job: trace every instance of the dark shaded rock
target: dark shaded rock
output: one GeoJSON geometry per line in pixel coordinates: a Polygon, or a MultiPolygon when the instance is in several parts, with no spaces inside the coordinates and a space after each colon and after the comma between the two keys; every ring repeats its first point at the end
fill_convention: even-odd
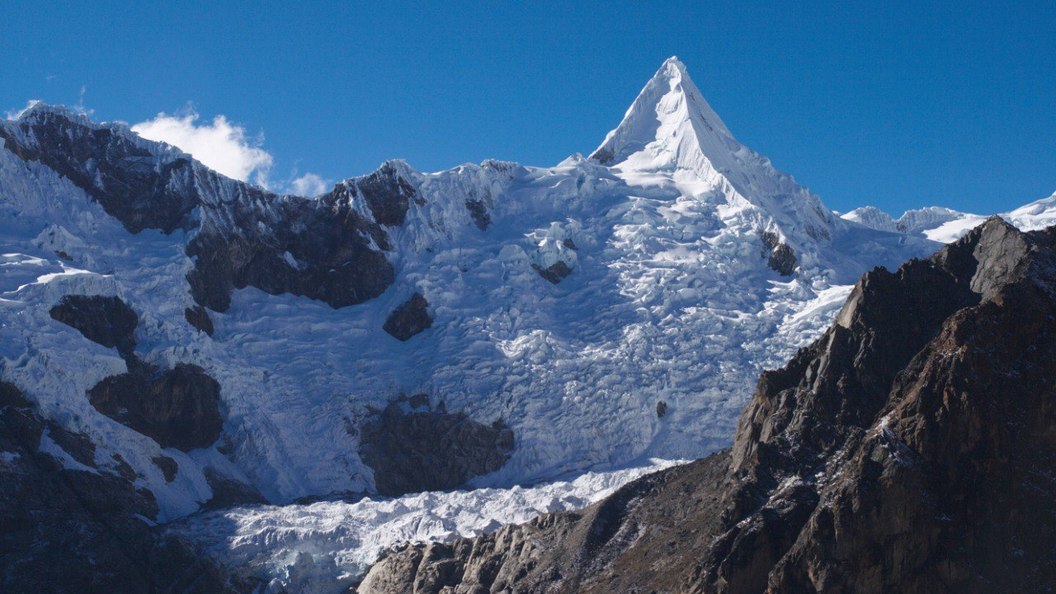
{"type": "Polygon", "coordinates": [[[138,475],[132,467],[121,455],[114,453],[111,457],[115,464],[115,470],[118,475],[119,476],[127,481],[131,482],[135,481],[138,475]]]}
{"type": "Polygon", "coordinates": [[[491,224],[491,218],[484,201],[479,199],[469,199],[465,201],[465,206],[469,212],[475,224],[481,231],[485,231],[491,224]]]}
{"type": "Polygon", "coordinates": [[[610,165],[614,158],[614,154],[609,149],[601,148],[591,154],[589,158],[594,160],[603,165],[610,165]]]}
{"type": "Polygon", "coordinates": [[[314,200],[290,199],[273,205],[272,210],[263,212],[251,204],[228,205],[242,232],[239,236],[205,229],[188,244],[187,254],[195,258],[195,268],[187,275],[192,295],[198,303],[215,311],[224,311],[229,307],[231,290],[252,286],[271,294],[289,293],[320,300],[336,308],[357,304],[380,295],[395,279],[394,267],[380,250],[390,249],[387,236],[379,226],[360,215],[351,203],[353,197],[346,186],[340,186],[330,193],[314,200]]]}
{"type": "Polygon", "coordinates": [[[179,467],[177,461],[170,457],[161,455],[151,458],[152,462],[161,469],[166,482],[171,482],[175,479],[179,467]]]}
{"type": "Polygon", "coordinates": [[[111,127],[95,127],[75,116],[45,109],[34,109],[16,124],[30,140],[24,145],[1,128],[0,135],[6,147],[22,159],[41,162],[65,177],[99,203],[107,213],[119,220],[129,232],[135,233],[148,228],[159,229],[166,233],[179,229],[191,229],[191,213],[198,204],[197,195],[189,189],[193,184],[195,172],[190,160],[180,158],[156,166],[153,155],[146,149],[136,145],[126,134],[111,127]]]}
{"type": "Polygon", "coordinates": [[[55,424],[45,420],[16,387],[0,381],[0,451],[5,455],[0,467],[0,591],[73,593],[92,592],[139,593],[164,592],[224,592],[232,589],[222,571],[188,547],[164,539],[142,519],[157,516],[157,503],[148,491],[136,489],[131,482],[119,474],[85,472],[64,469],[54,458],[37,450],[46,425],[50,433],[55,424]]]}
{"type": "Polygon", "coordinates": [[[65,295],[49,312],[52,318],[76,329],[88,339],[109,348],[116,348],[124,356],[130,356],[135,346],[135,331],[138,324],[138,316],[123,300],[114,296],[65,295]]]}
{"type": "Polygon", "coordinates": [[[209,336],[213,336],[214,328],[213,323],[205,308],[200,305],[197,305],[192,308],[185,308],[185,318],[187,322],[201,332],[205,333],[209,336]]]}
{"type": "Polygon", "coordinates": [[[767,264],[773,270],[784,276],[791,276],[798,264],[794,251],[791,247],[786,244],[781,242],[776,234],[768,231],[761,232],[762,241],[765,248],[764,253],[767,257],[767,264]]]}
{"type": "Polygon", "coordinates": [[[567,248],[574,250],[579,250],[572,238],[566,238],[562,240],[562,244],[567,248]]]}
{"type": "Polygon", "coordinates": [[[420,393],[410,396],[408,400],[407,399],[408,404],[412,409],[416,409],[428,407],[430,402],[427,394],[420,393]]]}
{"type": "Polygon", "coordinates": [[[204,471],[205,478],[213,494],[212,498],[203,505],[203,509],[219,509],[235,505],[268,503],[261,493],[250,485],[230,477],[224,476],[213,468],[207,467],[204,471]]]}
{"type": "Polygon", "coordinates": [[[541,266],[533,263],[532,266],[541,277],[553,284],[558,284],[572,272],[571,268],[563,260],[559,260],[547,268],[541,266]]]}
{"type": "Polygon", "coordinates": [[[663,400],[659,400],[656,405],[656,413],[658,418],[662,418],[665,417],[668,409],[667,403],[663,400]]]}
{"type": "Polygon", "coordinates": [[[418,197],[417,191],[408,181],[401,177],[395,167],[391,163],[387,162],[376,171],[356,182],[355,187],[363,196],[375,220],[379,224],[389,226],[400,226],[404,222],[411,200],[418,197]]]}
{"type": "Polygon", "coordinates": [[[732,451],[640,479],[583,512],[550,515],[479,537],[440,545],[415,545],[389,554],[368,571],[363,592],[501,591],[536,592],[934,592],[1051,591],[1056,583],[1056,501],[1056,309],[1056,229],[1023,234],[996,218],[927,260],[911,261],[894,273],[879,268],[862,277],[831,329],[781,369],[764,373],[740,421],[732,451]]]}
{"type": "Polygon", "coordinates": [[[382,328],[399,341],[405,341],[431,327],[433,321],[428,311],[428,302],[420,293],[416,293],[405,302],[396,308],[388,317],[382,328]]]}
{"type": "Polygon", "coordinates": [[[211,445],[219,438],[222,424],[219,408],[220,385],[198,366],[178,363],[173,370],[161,371],[144,364],[134,366],[128,373],[105,378],[88,391],[88,395],[93,406],[102,413],[157,441],[162,447],[174,447],[186,451],[211,445]]]}
{"type": "Polygon", "coordinates": [[[379,416],[363,425],[360,452],[364,462],[373,469],[377,492],[382,495],[393,496],[415,492],[452,489],[462,485],[471,478],[497,470],[508,460],[514,446],[514,434],[501,420],[489,425],[474,421],[462,413],[406,411],[396,402],[388,406],[379,416]]]}
{"type": "Polygon", "coordinates": [[[61,448],[71,456],[76,461],[90,468],[96,468],[95,452],[96,454],[96,447],[89,437],[83,434],[69,431],[57,423],[49,421],[46,423],[48,436],[61,448]]]}
{"type": "Polygon", "coordinates": [[[290,293],[324,301],[335,308],[356,304],[381,294],[393,281],[394,271],[382,252],[388,249],[388,239],[380,224],[401,225],[410,199],[417,199],[417,192],[388,165],[350,185],[345,183],[319,199],[279,196],[247,184],[232,181],[186,158],[153,154],[146,143],[119,126],[96,126],[83,117],[45,107],[32,109],[17,121],[24,142],[2,129],[0,135],[6,148],[22,159],[42,162],[81,188],[132,233],[155,228],[167,233],[203,226],[187,246],[187,255],[195,259],[195,267],[188,276],[192,295],[199,304],[219,312],[229,308],[231,290],[252,286],[272,294],[290,293]],[[202,188],[223,188],[235,193],[236,199],[218,204],[214,197],[203,198],[202,188]],[[378,223],[360,215],[351,202],[361,192],[378,223]],[[191,213],[200,208],[202,224],[191,213]]]}

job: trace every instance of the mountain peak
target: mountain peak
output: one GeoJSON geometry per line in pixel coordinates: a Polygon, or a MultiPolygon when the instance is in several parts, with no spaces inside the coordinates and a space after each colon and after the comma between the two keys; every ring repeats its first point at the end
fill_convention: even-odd
{"type": "Polygon", "coordinates": [[[685,66],[675,55],[665,61],[643,88],[616,129],[612,130],[591,156],[606,165],[622,163],[633,169],[646,169],[697,168],[704,145],[724,145],[733,140],[729,130],[707,102],[689,75],[685,66]]]}

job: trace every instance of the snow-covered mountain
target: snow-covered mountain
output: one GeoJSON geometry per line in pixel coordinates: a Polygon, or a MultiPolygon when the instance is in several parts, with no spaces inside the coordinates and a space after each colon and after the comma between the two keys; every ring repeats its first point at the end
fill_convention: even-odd
{"type": "Polygon", "coordinates": [[[778,365],[827,327],[851,285],[867,269],[929,254],[938,244],[924,238],[872,228],[834,215],[819,198],[737,141],[711,108],[677,59],[667,60],[590,158],[574,155],[550,168],[494,161],[425,174],[398,160],[316,197],[279,196],[215,173],[174,147],[144,140],[120,123],[99,124],[66,109],[38,104],[0,126],[0,376],[22,392],[44,419],[94,445],[92,456],[76,456],[45,435],[41,445],[69,471],[120,476],[158,503],[154,521],[169,522],[202,508],[251,501],[281,503],[339,495],[389,495],[470,485],[502,487],[577,473],[642,465],[652,458],[696,458],[729,444],[739,414],[760,371],[778,365]]]}
{"type": "MultiPolygon", "coordinates": [[[[866,206],[857,208],[843,215],[844,219],[878,230],[902,233],[914,236],[922,236],[941,243],[952,243],[986,220],[989,215],[981,215],[961,212],[947,208],[935,206],[909,210],[896,219],[887,213],[873,206],[866,206]]],[[[997,213],[1004,219],[1024,231],[1041,229],[1056,224],[1056,193],[1005,213],[997,213]]]]}

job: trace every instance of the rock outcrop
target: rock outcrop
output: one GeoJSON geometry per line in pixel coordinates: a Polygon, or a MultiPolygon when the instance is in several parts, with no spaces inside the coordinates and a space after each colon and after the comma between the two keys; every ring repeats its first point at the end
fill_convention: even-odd
{"type": "Polygon", "coordinates": [[[565,278],[571,274],[572,270],[564,261],[558,260],[557,262],[545,268],[537,264],[532,265],[534,270],[544,279],[553,284],[559,284],[565,278]]]}
{"type": "Polygon", "coordinates": [[[96,409],[135,430],[152,438],[164,447],[173,447],[186,451],[211,445],[219,438],[223,422],[220,412],[220,385],[199,366],[178,363],[173,369],[163,371],[144,363],[134,362],[127,373],[105,378],[88,391],[89,400],[96,409]]]}
{"type": "Polygon", "coordinates": [[[357,304],[380,295],[395,280],[394,268],[382,252],[390,248],[387,236],[380,226],[360,214],[353,203],[354,195],[338,187],[331,193],[312,200],[261,196],[261,202],[241,202],[223,206],[228,212],[216,216],[231,217],[237,222],[237,231],[212,227],[206,228],[188,244],[187,254],[195,259],[195,268],[187,275],[192,295],[198,303],[216,311],[226,311],[230,305],[230,295],[233,290],[251,286],[271,294],[291,293],[322,301],[336,308],[357,304]]]}
{"type": "Polygon", "coordinates": [[[1056,229],[1022,234],[996,217],[931,258],[909,262],[894,273],[879,268],[862,277],[832,328],[780,370],[766,372],[741,418],[733,448],[697,462],[640,479],[583,512],[552,515],[476,538],[442,544],[409,546],[386,556],[364,577],[361,592],[620,592],[643,591],[728,592],[951,592],[1048,591],[1056,581],[1056,500],[1056,383],[1056,229]]]}
{"type": "Polygon", "coordinates": [[[765,231],[760,235],[764,246],[764,254],[767,259],[767,265],[773,270],[784,276],[791,276],[798,265],[798,262],[793,249],[785,243],[781,242],[777,235],[769,231],[765,231]]]}
{"type": "Polygon", "coordinates": [[[184,313],[186,321],[201,332],[203,332],[209,336],[212,336],[214,332],[214,326],[212,321],[205,308],[200,305],[197,305],[192,308],[186,308],[184,313]]]}
{"type": "Polygon", "coordinates": [[[373,420],[363,426],[361,441],[361,456],[373,470],[377,493],[387,496],[396,496],[407,493],[453,489],[461,486],[470,479],[499,469],[509,458],[514,446],[514,433],[500,420],[489,425],[472,420],[464,412],[450,413],[442,409],[431,410],[421,397],[412,397],[409,402],[393,402],[373,420]]]}
{"type": "Polygon", "coordinates": [[[222,571],[182,542],[160,538],[149,522],[157,516],[157,504],[149,491],[139,489],[118,469],[96,468],[85,445],[89,438],[68,431],[60,432],[43,419],[32,403],[13,385],[0,381],[0,567],[0,592],[89,592],[141,593],[160,592],[223,592],[234,588],[222,571]],[[80,462],[88,462],[89,470],[75,470],[64,467],[60,460],[39,449],[45,434],[80,462]]]}
{"type": "Polygon", "coordinates": [[[108,348],[116,348],[121,355],[127,357],[131,355],[135,345],[135,331],[139,321],[136,313],[119,297],[107,296],[65,295],[50,311],[51,317],[78,330],[85,337],[108,348]]]}
{"type": "Polygon", "coordinates": [[[382,328],[392,336],[401,341],[406,341],[432,326],[433,320],[428,311],[428,301],[419,293],[415,293],[405,302],[396,308],[388,317],[382,328]]]}
{"type": "Polygon", "coordinates": [[[464,203],[470,215],[478,229],[485,232],[491,223],[491,218],[486,205],[484,201],[479,199],[467,199],[464,203]]]}
{"type": "Polygon", "coordinates": [[[335,308],[356,304],[380,295],[394,280],[394,268],[382,252],[390,248],[383,226],[402,225],[410,200],[417,199],[417,191],[388,163],[369,176],[347,182],[320,198],[279,196],[245,183],[230,180],[165,146],[140,140],[119,125],[95,125],[85,117],[46,107],[35,107],[17,121],[17,134],[0,128],[0,137],[6,149],[24,160],[41,162],[73,182],[132,233],[154,228],[166,233],[199,229],[185,250],[196,264],[188,279],[196,303],[219,312],[229,308],[231,290],[251,286],[272,294],[290,293],[324,301],[335,308]],[[360,193],[374,217],[373,222],[355,207],[360,193]],[[238,199],[224,200],[227,193],[238,199]]]}

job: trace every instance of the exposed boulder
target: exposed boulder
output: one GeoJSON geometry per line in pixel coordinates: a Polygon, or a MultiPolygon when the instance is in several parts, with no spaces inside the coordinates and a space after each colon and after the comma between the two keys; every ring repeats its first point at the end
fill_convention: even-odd
{"type": "Polygon", "coordinates": [[[364,460],[373,470],[377,493],[387,496],[396,496],[407,493],[451,489],[461,486],[470,479],[499,469],[509,458],[514,446],[514,433],[500,420],[489,425],[472,420],[464,412],[450,413],[438,410],[405,410],[401,402],[394,402],[362,428],[360,453],[364,460]]]}
{"type": "Polygon", "coordinates": [[[52,307],[50,314],[52,318],[76,329],[88,339],[109,348],[115,348],[124,356],[130,356],[135,346],[135,331],[138,324],[138,316],[123,300],[115,296],[64,295],[57,306],[52,307]]]}
{"type": "Polygon", "coordinates": [[[131,366],[128,373],[105,378],[89,390],[88,395],[93,406],[102,413],[157,441],[162,447],[173,447],[186,451],[211,445],[219,438],[222,422],[219,408],[220,398],[220,385],[200,367],[187,364],[177,364],[174,369],[165,371],[142,363],[131,366]]]}
{"type": "Polygon", "coordinates": [[[166,482],[172,482],[175,478],[178,472],[179,467],[177,462],[173,458],[162,455],[151,458],[153,463],[161,469],[166,482]]]}
{"type": "Polygon", "coordinates": [[[545,268],[537,264],[532,263],[532,266],[541,277],[553,284],[558,284],[565,278],[571,274],[572,270],[564,261],[558,260],[557,262],[545,268]]]}
{"type": "Polygon", "coordinates": [[[185,308],[185,318],[187,322],[201,332],[205,333],[211,337],[214,331],[214,326],[212,321],[205,308],[200,305],[196,305],[192,308],[185,308]]]}
{"type": "Polygon", "coordinates": [[[583,512],[551,515],[476,538],[435,545],[413,545],[384,557],[366,575],[361,591],[400,592],[612,592],[621,591],[752,592],[947,592],[1048,591],[1056,581],[1056,502],[1056,405],[1056,229],[1023,234],[996,218],[926,260],[909,262],[893,274],[879,268],[862,277],[833,326],[782,369],[763,373],[754,397],[742,415],[732,451],[640,479],[583,512]]]}
{"type": "Polygon", "coordinates": [[[428,302],[422,294],[416,293],[390,313],[383,326],[384,330],[398,340],[405,341],[431,327],[433,320],[428,311],[428,302]]]}
{"type": "Polygon", "coordinates": [[[784,276],[791,276],[798,265],[794,250],[786,244],[780,241],[779,237],[774,233],[767,231],[763,231],[761,237],[764,247],[764,254],[767,258],[767,264],[773,270],[784,276]]]}

